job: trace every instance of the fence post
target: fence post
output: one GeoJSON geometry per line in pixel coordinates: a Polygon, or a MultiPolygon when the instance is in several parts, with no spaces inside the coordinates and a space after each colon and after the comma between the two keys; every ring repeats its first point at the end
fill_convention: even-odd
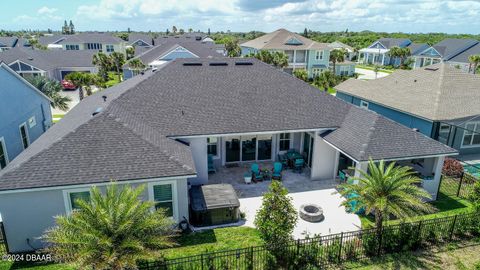
{"type": "Polygon", "coordinates": [[[450,233],[450,241],[452,241],[455,227],[457,219],[458,214],[454,216],[454,221],[453,219],[452,227],[450,233]]]}
{"type": "Polygon", "coordinates": [[[457,190],[456,196],[459,197],[461,189],[462,183],[463,183],[463,179],[465,174],[463,171],[460,178],[460,182],[457,190]]]}
{"type": "Polygon", "coordinates": [[[341,232],[340,239],[339,249],[338,256],[338,263],[341,263],[341,255],[343,243],[343,238],[344,232],[341,232]]]}
{"type": "Polygon", "coordinates": [[[437,199],[440,193],[441,188],[444,176],[445,175],[441,174],[438,187],[437,191],[436,195],[437,193],[437,199]]]}

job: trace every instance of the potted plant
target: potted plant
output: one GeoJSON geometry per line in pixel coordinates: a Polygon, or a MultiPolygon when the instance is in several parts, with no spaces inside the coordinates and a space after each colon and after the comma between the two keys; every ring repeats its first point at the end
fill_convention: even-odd
{"type": "Polygon", "coordinates": [[[246,184],[250,184],[252,180],[252,174],[248,172],[247,171],[244,175],[244,180],[246,184]]]}

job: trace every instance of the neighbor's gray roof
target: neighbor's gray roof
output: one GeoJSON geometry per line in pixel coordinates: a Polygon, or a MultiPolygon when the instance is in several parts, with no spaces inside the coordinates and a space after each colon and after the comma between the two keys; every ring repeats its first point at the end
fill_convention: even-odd
{"type": "Polygon", "coordinates": [[[131,45],[135,45],[133,43],[139,40],[142,40],[147,43],[151,46],[153,45],[152,42],[153,36],[147,33],[130,33],[128,36],[128,44],[131,45]]]}
{"type": "MultiPolygon", "coordinates": [[[[151,62],[163,56],[174,49],[180,46],[186,49],[201,58],[216,57],[222,57],[223,55],[216,52],[217,48],[214,43],[209,42],[205,42],[207,43],[197,41],[185,40],[168,39],[168,40],[140,54],[135,57],[141,60],[146,65],[151,62]]],[[[124,66],[128,66],[127,62],[124,66]]]]}
{"type": "Polygon", "coordinates": [[[328,43],[320,43],[304,37],[296,33],[291,32],[285,29],[279,29],[277,30],[241,44],[242,47],[247,47],[254,48],[259,50],[266,49],[266,50],[271,49],[292,50],[294,49],[299,50],[303,50],[316,49],[321,50],[328,49],[328,43]],[[292,45],[284,44],[291,38],[297,39],[304,44],[301,45],[292,45]]]}
{"type": "Polygon", "coordinates": [[[66,35],[51,35],[46,36],[40,36],[38,39],[39,43],[46,46],[50,44],[58,44],[58,43],[66,38],[66,35]]]}
{"type": "Polygon", "coordinates": [[[334,130],[325,139],[355,159],[360,160],[428,155],[454,154],[455,150],[374,113],[354,106],[317,89],[290,75],[255,59],[233,58],[224,59],[177,59],[163,66],[162,70],[151,75],[137,76],[103,92],[98,93],[83,101],[21,154],[0,173],[0,190],[21,188],[101,182],[111,180],[141,179],[155,177],[191,174],[195,172],[189,147],[172,139],[185,136],[294,130],[317,129],[325,128],[334,130]],[[91,114],[97,107],[105,107],[101,113],[92,118],[91,114]],[[347,147],[353,140],[358,140],[362,147],[347,147]],[[367,138],[355,138],[360,134],[373,133],[367,138]],[[107,103],[103,103],[100,95],[107,95],[107,103]],[[253,65],[237,65],[236,62],[249,62],[253,65]],[[202,66],[186,66],[185,63],[198,63],[202,66]],[[228,65],[211,65],[220,62],[228,65]]]}
{"type": "Polygon", "coordinates": [[[73,35],[68,35],[64,37],[66,38],[58,43],[60,44],[81,43],[100,43],[104,44],[106,43],[111,44],[115,44],[125,42],[125,41],[115,36],[111,33],[88,33],[84,32],[86,33],[80,33],[73,35]]]}
{"type": "Polygon", "coordinates": [[[378,40],[378,41],[388,49],[392,48],[393,47],[399,46],[403,43],[411,40],[404,38],[382,38],[378,40]]]}
{"type": "Polygon", "coordinates": [[[15,47],[18,41],[18,38],[16,37],[0,37],[0,47],[15,47]]]}
{"type": "Polygon", "coordinates": [[[407,46],[410,50],[410,53],[413,55],[417,54],[426,49],[429,48],[428,44],[424,43],[411,43],[411,44],[407,46]]]}
{"type": "Polygon", "coordinates": [[[468,74],[447,64],[438,64],[409,71],[407,70],[397,70],[390,75],[379,79],[367,81],[350,79],[334,87],[340,92],[345,93],[411,114],[427,119],[435,121],[446,120],[452,120],[476,115],[480,114],[480,77],[472,74],[468,74]]]}
{"type": "Polygon", "coordinates": [[[464,63],[470,63],[468,58],[472,55],[480,55],[480,42],[474,46],[451,58],[447,61],[455,62],[464,63]]]}
{"type": "Polygon", "coordinates": [[[328,43],[328,47],[335,49],[339,48],[343,48],[348,50],[352,52],[354,51],[354,48],[350,46],[339,41],[335,41],[333,42],[329,44],[328,43]]]}
{"type": "Polygon", "coordinates": [[[453,57],[458,54],[467,49],[473,46],[479,42],[478,40],[470,39],[461,39],[447,38],[436,44],[432,46],[445,60],[449,60],[449,58],[453,57]]]}
{"type": "Polygon", "coordinates": [[[18,60],[36,67],[43,70],[48,71],[60,67],[95,67],[92,63],[92,58],[96,51],[88,50],[69,51],[65,50],[39,50],[28,48],[12,48],[0,54],[0,60],[8,64],[9,64],[18,60]]]}

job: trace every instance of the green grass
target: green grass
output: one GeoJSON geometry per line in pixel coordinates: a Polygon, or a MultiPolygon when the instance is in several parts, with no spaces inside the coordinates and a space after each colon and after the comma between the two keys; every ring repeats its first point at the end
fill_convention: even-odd
{"type": "Polygon", "coordinates": [[[247,248],[246,247],[262,245],[263,241],[261,240],[259,232],[256,229],[247,227],[228,227],[226,228],[221,228],[188,234],[180,236],[177,241],[180,246],[164,250],[165,257],[170,259],[175,258],[201,254],[202,253],[231,249],[247,248]]]}
{"type": "MultiPolygon", "coordinates": [[[[372,70],[373,72],[374,68],[375,67],[365,65],[356,65],[356,68],[366,69],[367,70],[372,70]]],[[[377,71],[380,72],[386,73],[390,74],[394,72],[396,70],[381,69],[381,68],[377,71]]]]}
{"type": "Polygon", "coordinates": [[[115,72],[108,72],[108,76],[109,80],[106,82],[105,83],[106,88],[111,87],[119,83],[120,83],[118,76],[119,75],[115,72]]]}
{"type": "MultiPolygon", "coordinates": [[[[423,220],[439,218],[460,214],[469,213],[474,211],[473,205],[470,201],[460,198],[453,196],[448,196],[441,192],[440,191],[437,201],[430,203],[438,210],[434,213],[425,215],[421,215],[417,216],[404,220],[391,220],[386,222],[385,224],[390,225],[397,224],[403,222],[413,222],[423,220]]],[[[364,215],[359,215],[362,224],[362,228],[369,228],[374,226],[374,219],[373,215],[366,216],[364,215]]]]}
{"type": "Polygon", "coordinates": [[[65,114],[52,114],[52,117],[55,118],[63,118],[65,114]]]}
{"type": "Polygon", "coordinates": [[[24,263],[0,261],[0,270],[11,270],[15,269],[34,270],[75,270],[72,268],[62,264],[44,263],[34,263],[30,262],[28,263],[24,263]]]}

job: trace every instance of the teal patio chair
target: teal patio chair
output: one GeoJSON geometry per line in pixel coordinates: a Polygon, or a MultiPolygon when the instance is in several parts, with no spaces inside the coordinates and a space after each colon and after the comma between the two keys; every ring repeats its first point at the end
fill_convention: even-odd
{"type": "Polygon", "coordinates": [[[345,178],[347,178],[345,173],[341,170],[339,172],[339,177],[341,181],[342,182],[346,182],[347,179],[345,178]]]}
{"type": "Polygon", "coordinates": [[[300,173],[302,172],[304,165],[304,159],[295,159],[294,166],[295,170],[300,173]]]}
{"type": "Polygon", "coordinates": [[[251,165],[251,171],[254,179],[258,181],[262,181],[263,180],[263,176],[260,171],[259,166],[259,165],[255,163],[251,165]]]}
{"type": "Polygon", "coordinates": [[[282,180],[282,163],[279,162],[275,162],[272,174],[272,179],[282,180]]]}
{"type": "Polygon", "coordinates": [[[288,157],[287,159],[286,155],[278,154],[278,159],[279,161],[282,165],[282,169],[285,168],[289,167],[288,166],[288,157]]]}
{"type": "Polygon", "coordinates": [[[216,173],[216,169],[213,162],[213,155],[209,154],[208,157],[208,173],[216,173]]]}

